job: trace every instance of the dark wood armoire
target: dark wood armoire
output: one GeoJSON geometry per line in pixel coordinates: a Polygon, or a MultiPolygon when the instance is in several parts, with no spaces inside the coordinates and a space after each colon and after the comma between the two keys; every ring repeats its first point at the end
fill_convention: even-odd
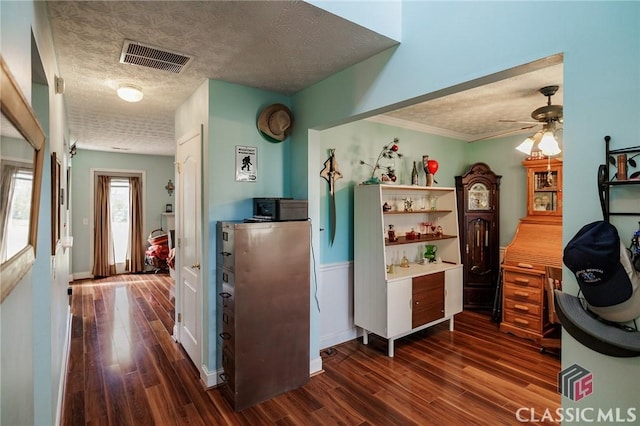
{"type": "Polygon", "coordinates": [[[463,266],[463,308],[468,309],[492,309],[500,271],[499,246],[499,188],[501,176],[495,174],[486,163],[479,162],[472,165],[465,174],[455,177],[458,202],[461,254],[463,266]]]}

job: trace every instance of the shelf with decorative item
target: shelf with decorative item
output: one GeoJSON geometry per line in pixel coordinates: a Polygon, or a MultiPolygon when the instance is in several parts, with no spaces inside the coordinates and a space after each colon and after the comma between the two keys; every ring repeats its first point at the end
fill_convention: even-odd
{"type": "Polygon", "coordinates": [[[611,212],[610,187],[638,186],[640,183],[640,171],[630,172],[638,167],[635,157],[640,156],[640,146],[617,149],[610,149],[611,136],[604,136],[605,146],[605,164],[601,164],[598,169],[597,176],[599,197],[604,220],[609,221],[611,216],[640,216],[640,213],[634,207],[629,210],[623,209],[619,211],[611,212]],[[616,172],[610,177],[610,167],[616,168],[616,172]]]}
{"type": "Polygon", "coordinates": [[[386,211],[382,213],[385,215],[396,215],[417,214],[440,213],[451,213],[452,211],[453,210],[437,209],[433,210],[427,209],[423,209],[425,210],[397,211],[386,211]]]}
{"type": "Polygon", "coordinates": [[[397,237],[397,241],[391,241],[387,238],[385,238],[385,246],[389,246],[398,245],[418,243],[432,241],[444,240],[456,238],[458,237],[455,235],[443,235],[439,236],[428,234],[420,234],[414,238],[408,238],[404,236],[397,237]]]}

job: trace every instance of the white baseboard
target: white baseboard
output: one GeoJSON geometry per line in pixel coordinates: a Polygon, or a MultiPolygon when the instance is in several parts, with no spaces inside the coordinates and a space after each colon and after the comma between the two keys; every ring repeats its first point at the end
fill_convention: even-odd
{"type": "Polygon", "coordinates": [[[70,275],[72,281],[86,279],[92,279],[93,277],[94,276],[90,273],[92,272],[77,272],[75,273],[70,275]]]}
{"type": "Polygon", "coordinates": [[[67,330],[63,350],[63,355],[59,383],[58,395],[56,407],[56,416],[55,425],[60,425],[62,418],[62,414],[67,374],[70,351],[70,346],[72,327],[72,320],[71,307],[68,305],[67,312],[67,330]]]}
{"type": "Polygon", "coordinates": [[[310,375],[312,375],[318,373],[322,371],[322,360],[321,356],[316,358],[310,360],[310,375]]]}
{"type": "Polygon", "coordinates": [[[358,327],[353,326],[353,328],[336,333],[324,335],[321,337],[320,346],[321,350],[343,343],[354,339],[360,336],[358,327]]]}
{"type": "Polygon", "coordinates": [[[201,365],[201,381],[205,389],[211,389],[219,384],[218,379],[219,375],[223,373],[223,370],[221,369],[214,371],[209,371],[205,365],[201,365]]]}

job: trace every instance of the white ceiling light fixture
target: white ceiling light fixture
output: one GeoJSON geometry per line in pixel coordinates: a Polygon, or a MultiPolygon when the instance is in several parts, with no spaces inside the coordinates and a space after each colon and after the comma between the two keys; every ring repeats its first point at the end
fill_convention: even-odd
{"type": "Polygon", "coordinates": [[[561,150],[557,141],[552,131],[546,131],[543,135],[538,147],[543,154],[549,156],[553,156],[559,154],[561,150]]]}
{"type": "Polygon", "coordinates": [[[548,98],[547,105],[537,109],[531,113],[531,117],[539,122],[544,123],[542,131],[537,132],[534,136],[528,138],[516,147],[517,150],[530,156],[536,158],[541,155],[549,157],[560,154],[561,150],[558,141],[555,136],[556,130],[556,123],[561,123],[563,116],[563,107],[560,105],[551,105],[551,97],[558,91],[559,86],[556,85],[552,86],[546,86],[538,91],[548,98]]]}
{"type": "Polygon", "coordinates": [[[561,153],[561,149],[555,134],[555,124],[552,122],[546,124],[542,130],[537,132],[535,135],[527,138],[515,148],[519,151],[533,158],[537,158],[541,155],[546,156],[554,156],[561,153]]]}
{"type": "Polygon", "coordinates": [[[534,144],[534,139],[531,137],[527,137],[523,142],[516,147],[516,151],[517,150],[527,155],[530,155],[532,151],[534,144]]]}
{"type": "Polygon", "coordinates": [[[117,93],[120,98],[128,102],[138,102],[142,100],[144,95],[143,94],[142,89],[138,86],[131,84],[122,84],[117,88],[117,93]]]}

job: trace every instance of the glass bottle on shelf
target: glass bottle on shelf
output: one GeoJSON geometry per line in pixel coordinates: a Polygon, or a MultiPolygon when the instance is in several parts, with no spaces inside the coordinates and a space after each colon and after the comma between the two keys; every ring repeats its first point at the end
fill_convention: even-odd
{"type": "Polygon", "coordinates": [[[418,174],[417,170],[416,161],[414,161],[413,164],[413,168],[411,174],[411,184],[417,186],[418,184],[418,174]]]}
{"type": "Polygon", "coordinates": [[[394,225],[390,224],[389,227],[388,234],[388,238],[389,242],[394,242],[398,241],[398,238],[396,236],[395,229],[394,225]]]}

